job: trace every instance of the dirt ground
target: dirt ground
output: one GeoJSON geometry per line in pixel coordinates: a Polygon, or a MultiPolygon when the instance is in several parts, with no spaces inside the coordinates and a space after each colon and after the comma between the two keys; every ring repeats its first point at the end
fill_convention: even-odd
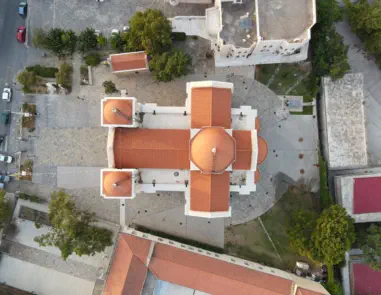
{"type": "Polygon", "coordinates": [[[296,187],[290,187],[275,206],[274,206],[266,213],[260,217],[262,222],[273,242],[278,252],[276,252],[267,235],[261,223],[259,218],[246,223],[230,227],[225,230],[225,250],[228,254],[242,257],[266,265],[292,271],[296,261],[305,261],[311,264],[314,264],[306,258],[299,255],[289,247],[289,241],[286,232],[286,228],[291,212],[298,209],[307,209],[318,210],[318,200],[314,194],[303,191],[296,187]]]}

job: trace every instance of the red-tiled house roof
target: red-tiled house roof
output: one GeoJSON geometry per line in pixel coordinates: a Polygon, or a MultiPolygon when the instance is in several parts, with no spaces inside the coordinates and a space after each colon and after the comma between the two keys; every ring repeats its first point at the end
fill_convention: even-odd
{"type": "Polygon", "coordinates": [[[231,129],[231,103],[232,93],[231,89],[210,87],[206,87],[204,88],[192,88],[191,93],[191,128],[196,129],[208,126],[223,127],[227,129],[231,129]]]}
{"type": "Polygon", "coordinates": [[[114,72],[133,71],[137,70],[148,69],[148,65],[147,56],[144,52],[134,52],[132,53],[126,53],[120,54],[110,55],[110,58],[112,70],[114,72]]]}
{"type": "MultiPolygon", "coordinates": [[[[208,293],[216,295],[230,295],[234,294],[247,295],[259,294],[264,295],[292,295],[295,287],[293,280],[255,270],[214,258],[185,250],[169,245],[155,242],[151,256],[147,267],[158,279],[182,286],[208,293]]],[[[130,257],[130,249],[133,255],[142,256],[135,253],[134,249],[141,252],[139,248],[127,248],[120,240],[122,239],[128,243],[139,244],[142,240],[145,252],[151,246],[151,242],[147,240],[126,234],[121,234],[118,244],[106,282],[105,294],[109,295],[136,294],[126,290],[138,290],[142,285],[141,279],[146,274],[140,270],[141,264],[132,265],[124,256],[130,257]],[[134,272],[137,265],[138,273],[135,285],[130,281],[128,282],[131,289],[126,289],[126,282],[130,272],[134,272]],[[121,262],[119,260],[126,259],[121,262]]],[[[296,295],[318,295],[322,293],[310,291],[306,289],[298,288],[296,295]]],[[[147,262],[146,255],[150,252],[146,252],[143,256],[147,262]]]]}
{"type": "Polygon", "coordinates": [[[198,171],[191,171],[190,180],[190,209],[194,211],[209,212],[214,212],[229,211],[230,184],[230,176],[229,172],[225,172],[221,174],[204,174],[198,171]]]}
{"type": "Polygon", "coordinates": [[[116,128],[115,133],[114,146],[115,168],[141,168],[164,169],[190,169],[189,152],[190,130],[148,129],[144,129],[138,128],[134,129],[128,128],[116,128]]]}

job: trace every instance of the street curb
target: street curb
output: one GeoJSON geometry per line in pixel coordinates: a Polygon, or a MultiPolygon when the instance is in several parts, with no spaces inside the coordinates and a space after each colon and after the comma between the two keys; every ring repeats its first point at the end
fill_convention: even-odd
{"type": "Polygon", "coordinates": [[[28,6],[27,9],[27,15],[25,19],[25,25],[27,29],[26,39],[24,44],[27,49],[29,48],[28,42],[29,40],[29,29],[30,25],[29,23],[30,17],[29,19],[30,10],[29,3],[27,0],[26,2],[28,6]]]}

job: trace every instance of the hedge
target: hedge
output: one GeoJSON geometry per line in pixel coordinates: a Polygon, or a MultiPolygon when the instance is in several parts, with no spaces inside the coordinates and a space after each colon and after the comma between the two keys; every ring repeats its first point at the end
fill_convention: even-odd
{"type": "Polygon", "coordinates": [[[46,67],[39,65],[36,65],[32,66],[26,67],[26,70],[30,72],[34,72],[37,75],[41,77],[48,78],[55,78],[58,71],[58,69],[54,67],[46,67]]]}

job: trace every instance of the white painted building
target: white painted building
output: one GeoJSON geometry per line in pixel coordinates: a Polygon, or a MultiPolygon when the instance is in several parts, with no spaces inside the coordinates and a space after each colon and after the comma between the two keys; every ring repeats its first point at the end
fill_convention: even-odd
{"type": "Polygon", "coordinates": [[[311,28],[316,22],[316,9],[315,0],[215,0],[214,6],[206,9],[205,16],[178,16],[171,19],[174,32],[183,32],[189,35],[196,35],[211,41],[211,49],[214,54],[216,67],[235,66],[243,66],[261,64],[298,62],[307,59],[309,41],[311,37],[311,28]]]}

